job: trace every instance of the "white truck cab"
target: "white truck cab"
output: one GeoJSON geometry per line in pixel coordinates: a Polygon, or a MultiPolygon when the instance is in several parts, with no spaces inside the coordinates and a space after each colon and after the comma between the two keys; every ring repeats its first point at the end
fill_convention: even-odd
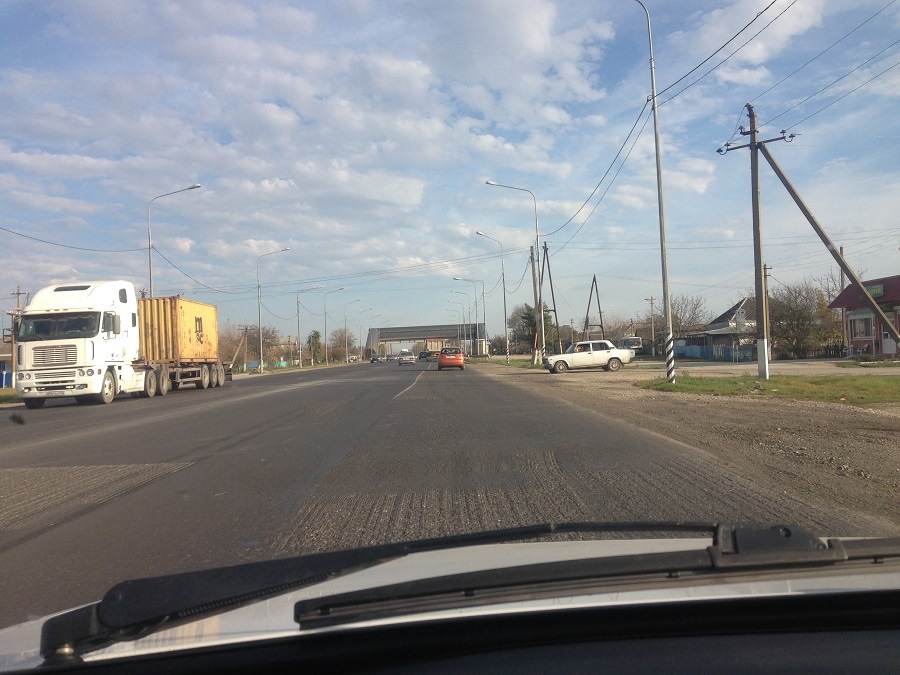
{"type": "Polygon", "coordinates": [[[136,366],[139,354],[138,306],[134,286],[129,281],[118,280],[73,283],[50,286],[37,292],[21,315],[15,336],[18,364],[15,386],[17,394],[28,408],[40,408],[49,397],[73,397],[80,403],[93,401],[109,403],[117,392],[140,392],[144,386],[146,367],[136,366]]]}

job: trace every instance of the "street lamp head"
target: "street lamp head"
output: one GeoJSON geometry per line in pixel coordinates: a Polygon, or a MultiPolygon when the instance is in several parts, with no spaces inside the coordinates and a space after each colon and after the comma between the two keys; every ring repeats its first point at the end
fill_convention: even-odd
{"type": "Polygon", "coordinates": [[[202,185],[198,183],[195,183],[187,188],[188,190],[197,189],[202,187],[202,185]]]}
{"type": "Polygon", "coordinates": [[[488,185],[495,186],[499,186],[497,185],[499,184],[492,180],[488,180],[484,182],[488,185]]]}
{"type": "Polygon", "coordinates": [[[481,236],[485,236],[483,232],[479,230],[476,230],[476,234],[481,236]]]}

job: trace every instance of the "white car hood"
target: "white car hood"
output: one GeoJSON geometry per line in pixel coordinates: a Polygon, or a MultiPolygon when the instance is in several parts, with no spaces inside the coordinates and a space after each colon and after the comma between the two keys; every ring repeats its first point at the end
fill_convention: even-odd
{"type": "MultiPolygon", "coordinates": [[[[532,600],[428,612],[305,631],[301,631],[294,619],[294,604],[298,601],[401,582],[502,567],[599,557],[705,549],[711,542],[707,538],[634,540],[572,541],[552,543],[494,544],[416,553],[196,621],[160,631],[138,640],[118,643],[84,655],[85,662],[297,635],[303,632],[340,631],[369,626],[501,613],[602,606],[805,593],[822,593],[855,590],[884,590],[900,588],[900,571],[853,573],[841,575],[791,575],[768,576],[749,582],[723,579],[722,583],[693,585],[688,580],[666,588],[590,591],[558,598],[532,600]]],[[[39,652],[41,627],[50,616],[0,630],[0,671],[37,667],[43,662],[39,652]]]]}

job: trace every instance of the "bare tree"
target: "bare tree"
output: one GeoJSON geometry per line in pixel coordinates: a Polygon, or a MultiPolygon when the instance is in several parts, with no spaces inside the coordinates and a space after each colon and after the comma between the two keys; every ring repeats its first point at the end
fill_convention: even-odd
{"type": "MultiPolygon", "coordinates": [[[[713,316],[707,308],[705,299],[701,296],[691,296],[684,294],[671,297],[672,326],[674,337],[682,336],[702,330],[713,316]]],[[[664,317],[660,316],[657,320],[657,325],[665,326],[664,317]]]]}
{"type": "Polygon", "coordinates": [[[821,348],[840,343],[841,336],[840,325],[837,313],[829,309],[825,293],[813,281],[805,280],[794,284],[784,284],[779,282],[769,288],[769,302],[770,328],[775,349],[784,353],[788,353],[797,358],[805,358],[821,348]]]}

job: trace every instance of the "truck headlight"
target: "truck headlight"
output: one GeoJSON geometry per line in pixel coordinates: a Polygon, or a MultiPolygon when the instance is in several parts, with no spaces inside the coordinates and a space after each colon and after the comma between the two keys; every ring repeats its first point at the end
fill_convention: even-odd
{"type": "Polygon", "coordinates": [[[84,369],[79,369],[78,371],[78,375],[81,377],[85,376],[85,372],[84,369]]]}
{"type": "Polygon", "coordinates": [[[20,372],[17,375],[17,379],[20,381],[24,380],[24,373],[20,372]]]}
{"type": "Polygon", "coordinates": [[[88,376],[92,376],[94,375],[94,371],[92,368],[88,368],[90,369],[87,369],[87,374],[88,376]]]}

